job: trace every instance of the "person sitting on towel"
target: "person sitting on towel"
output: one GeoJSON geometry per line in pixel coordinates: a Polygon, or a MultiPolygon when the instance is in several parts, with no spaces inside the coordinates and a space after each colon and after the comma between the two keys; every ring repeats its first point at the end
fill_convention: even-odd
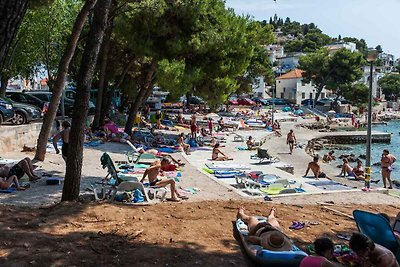
{"type": "Polygon", "coordinates": [[[324,155],[322,160],[324,161],[322,162],[329,163],[334,160],[336,160],[336,157],[333,155],[334,153],[333,149],[332,151],[331,151],[324,155]]]}
{"type": "Polygon", "coordinates": [[[351,167],[347,158],[343,158],[343,163],[342,167],[341,172],[339,175],[339,176],[343,176],[346,177],[346,174],[351,177],[355,177],[355,174],[353,172],[353,168],[351,167]]]}
{"type": "Polygon", "coordinates": [[[321,171],[321,168],[318,162],[319,161],[319,157],[318,156],[314,156],[312,162],[309,162],[305,175],[302,177],[307,177],[308,174],[311,169],[315,176],[315,177],[318,181],[319,178],[325,178],[327,177],[325,173],[321,171]]]}
{"type": "Polygon", "coordinates": [[[222,161],[233,160],[233,159],[227,156],[219,149],[220,145],[219,143],[216,143],[212,151],[212,160],[215,161],[222,161]],[[219,156],[220,153],[223,156],[219,156]]]}
{"type": "Polygon", "coordinates": [[[25,190],[26,188],[27,187],[20,186],[17,176],[13,175],[7,178],[1,177],[0,178],[0,189],[5,190],[10,189],[8,188],[14,187],[18,190],[25,190]]]}
{"type": "Polygon", "coordinates": [[[237,214],[237,218],[242,220],[246,224],[248,228],[248,241],[253,244],[262,246],[265,249],[273,251],[291,251],[293,245],[289,238],[284,234],[283,235],[281,227],[275,216],[276,207],[273,207],[270,212],[267,222],[259,222],[258,218],[254,216],[250,216],[245,214],[245,207],[239,207],[237,214]]]}
{"type": "Polygon", "coordinates": [[[304,258],[301,262],[299,267],[337,267],[342,266],[342,265],[329,261],[333,258],[334,246],[333,242],[328,238],[324,237],[325,238],[319,238],[314,241],[315,256],[308,256],[304,258]]]}
{"type": "Polygon", "coordinates": [[[392,252],[386,248],[378,244],[376,244],[368,237],[361,233],[354,233],[351,237],[349,242],[349,246],[357,255],[360,258],[364,261],[362,266],[369,267],[400,267],[396,260],[396,258],[392,252]]]}
{"type": "Polygon", "coordinates": [[[14,175],[18,178],[16,179],[21,179],[26,173],[30,181],[35,181],[41,178],[35,174],[33,169],[33,165],[31,159],[27,157],[26,157],[12,167],[5,166],[0,168],[0,177],[4,177],[8,178],[14,175]]]}
{"type": "Polygon", "coordinates": [[[246,143],[248,150],[253,150],[257,148],[255,145],[255,140],[251,137],[253,136],[249,136],[248,141],[247,139],[246,143]]]}
{"type": "Polygon", "coordinates": [[[164,158],[161,161],[157,160],[151,164],[151,166],[146,169],[140,182],[143,183],[143,182],[147,176],[150,184],[150,186],[163,187],[170,185],[171,197],[169,200],[178,202],[179,201],[188,197],[182,196],[177,192],[176,187],[175,180],[172,178],[160,178],[158,177],[163,168],[167,168],[169,166],[170,162],[168,159],[164,158]]]}
{"type": "Polygon", "coordinates": [[[365,180],[365,175],[362,165],[362,161],[360,160],[357,161],[357,166],[353,168],[353,170],[352,171],[357,181],[358,180],[363,180],[361,181],[365,180]]]}

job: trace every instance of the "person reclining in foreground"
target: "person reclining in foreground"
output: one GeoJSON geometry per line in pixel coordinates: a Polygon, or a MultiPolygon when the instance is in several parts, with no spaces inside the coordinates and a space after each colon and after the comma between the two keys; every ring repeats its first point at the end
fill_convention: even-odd
{"type": "Polygon", "coordinates": [[[170,184],[171,194],[171,199],[167,200],[174,201],[179,201],[182,199],[187,199],[187,197],[186,196],[182,196],[177,192],[176,187],[175,180],[172,178],[165,178],[161,179],[157,177],[162,171],[162,169],[167,168],[169,167],[170,163],[169,159],[164,158],[160,161],[158,160],[152,163],[150,167],[146,169],[140,182],[143,183],[143,182],[147,176],[150,184],[150,186],[165,187],[170,184]]]}
{"type": "Polygon", "coordinates": [[[18,181],[17,176],[13,175],[7,178],[0,177],[0,189],[2,190],[6,190],[14,186],[17,190],[25,190],[26,188],[27,187],[20,186],[18,181]]]}
{"type": "Polygon", "coordinates": [[[268,250],[275,251],[292,251],[292,242],[282,232],[281,226],[275,217],[276,208],[274,206],[271,210],[267,222],[261,222],[254,216],[250,216],[245,214],[245,207],[240,207],[237,214],[237,218],[241,219],[248,227],[248,241],[255,245],[259,245],[268,250]]]}
{"type": "Polygon", "coordinates": [[[315,177],[318,181],[319,178],[327,178],[326,174],[323,172],[321,172],[321,168],[318,162],[319,161],[319,157],[318,156],[314,156],[312,162],[309,162],[305,175],[302,177],[307,177],[308,174],[311,169],[315,176],[315,177]]]}
{"type": "Polygon", "coordinates": [[[12,167],[5,166],[0,168],[0,177],[4,177],[8,178],[14,175],[19,179],[21,179],[26,173],[28,176],[30,181],[35,181],[41,178],[35,174],[33,168],[32,162],[30,158],[26,157],[12,167]]]}
{"type": "Polygon", "coordinates": [[[364,235],[360,233],[353,233],[350,239],[349,244],[350,248],[364,261],[362,267],[400,267],[394,255],[391,251],[384,247],[380,245],[374,243],[371,239],[364,235]]]}

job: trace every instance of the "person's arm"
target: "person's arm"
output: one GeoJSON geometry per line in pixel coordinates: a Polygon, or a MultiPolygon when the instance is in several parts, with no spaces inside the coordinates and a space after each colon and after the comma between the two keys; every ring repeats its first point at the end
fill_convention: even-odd
{"type": "Polygon", "coordinates": [[[61,133],[63,132],[60,132],[56,134],[53,138],[53,145],[55,149],[57,154],[61,153],[60,152],[57,146],[57,143],[60,138],[61,138],[61,133]]]}
{"type": "Polygon", "coordinates": [[[226,157],[226,156],[222,151],[218,149],[218,153],[219,153],[226,157]]]}
{"type": "Polygon", "coordinates": [[[297,143],[297,140],[295,134],[293,134],[294,142],[297,143]]]}
{"type": "Polygon", "coordinates": [[[310,169],[310,165],[308,165],[306,172],[304,176],[305,178],[308,174],[310,169]]]}
{"type": "Polygon", "coordinates": [[[140,181],[142,184],[148,174],[149,172],[150,171],[159,167],[157,165],[153,165],[155,166],[152,166],[146,169],[141,180],[140,181]]]}

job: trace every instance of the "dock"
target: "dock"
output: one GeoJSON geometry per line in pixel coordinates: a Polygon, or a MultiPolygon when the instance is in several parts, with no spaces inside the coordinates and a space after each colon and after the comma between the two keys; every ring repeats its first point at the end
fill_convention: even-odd
{"type": "MultiPolygon", "coordinates": [[[[328,132],[323,135],[322,139],[327,139],[337,144],[351,144],[366,143],[367,135],[367,131],[350,131],[346,132],[328,132]]],[[[390,143],[391,141],[391,133],[373,131],[372,134],[372,143],[390,143]]]]}

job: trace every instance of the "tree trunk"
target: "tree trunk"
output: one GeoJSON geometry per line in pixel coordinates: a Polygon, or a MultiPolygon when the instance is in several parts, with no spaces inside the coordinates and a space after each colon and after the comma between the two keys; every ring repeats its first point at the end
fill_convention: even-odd
{"type": "Polygon", "coordinates": [[[76,92],[78,97],[75,100],[71,126],[69,148],[67,159],[66,168],[65,180],[63,188],[62,201],[73,201],[78,200],[80,189],[80,183],[83,158],[83,150],[84,132],[88,110],[88,106],[90,95],[90,91],[97,60],[106,27],[109,12],[112,0],[98,0],[94,10],[87,41],[83,54],[77,81],[77,87],[76,92]]]}
{"type": "Polygon", "coordinates": [[[106,82],[105,84],[106,77],[106,73],[109,55],[111,39],[112,28],[113,24],[111,20],[110,23],[107,28],[103,43],[101,54],[100,70],[99,77],[99,82],[96,100],[96,109],[93,123],[92,128],[93,130],[98,128],[99,126],[102,108],[102,107],[105,102],[103,103],[103,99],[104,99],[103,95],[105,95],[105,87],[107,87],[106,82]]]}
{"type": "Polygon", "coordinates": [[[317,101],[320,96],[321,93],[325,86],[326,85],[319,85],[321,86],[317,87],[316,96],[315,94],[314,103],[314,108],[315,106],[317,101]]]}
{"type": "Polygon", "coordinates": [[[12,42],[15,37],[21,22],[25,14],[28,7],[28,0],[0,0],[0,73],[2,73],[3,67],[10,47],[12,42]]]}
{"type": "Polygon", "coordinates": [[[9,77],[6,76],[8,75],[2,74],[0,80],[1,84],[0,89],[0,97],[5,97],[6,90],[8,83],[9,77]]]}
{"type": "Polygon", "coordinates": [[[65,82],[69,67],[71,61],[75,52],[80,35],[88,16],[90,11],[94,6],[97,0],[87,0],[82,8],[75,21],[68,44],[59,64],[57,78],[54,85],[52,98],[49,105],[49,109],[44,118],[40,133],[38,138],[35,159],[42,161],[45,159],[46,147],[51,131],[54,119],[55,119],[62,94],[64,88],[65,82]]]}
{"type": "Polygon", "coordinates": [[[132,133],[133,122],[140,107],[146,98],[149,94],[148,93],[152,88],[153,80],[157,65],[157,63],[154,59],[151,63],[150,68],[147,74],[144,85],[143,86],[140,90],[133,104],[131,105],[125,128],[125,133],[130,134],[132,133]]]}

